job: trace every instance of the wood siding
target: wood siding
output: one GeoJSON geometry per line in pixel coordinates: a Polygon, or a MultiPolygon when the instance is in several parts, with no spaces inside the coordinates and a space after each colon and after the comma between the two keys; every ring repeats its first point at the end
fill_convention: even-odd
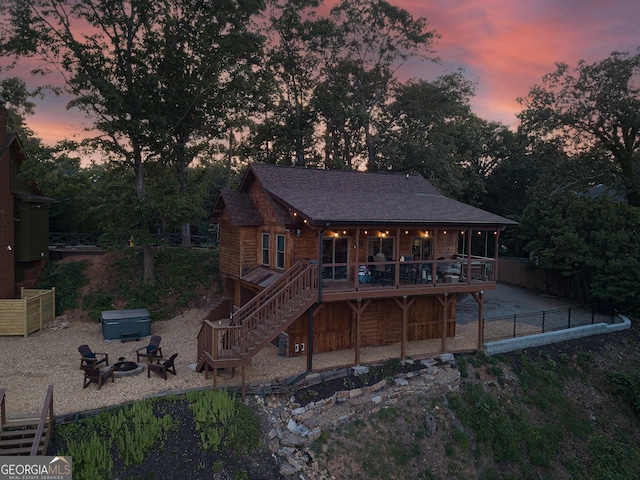
{"type": "MultiPolygon", "coordinates": [[[[318,353],[355,348],[356,314],[347,302],[336,302],[323,305],[313,319],[314,338],[313,339],[314,353],[318,353]]],[[[367,306],[361,316],[361,347],[386,345],[400,342],[402,333],[402,308],[392,299],[373,300],[367,306]]],[[[433,296],[419,296],[407,311],[407,341],[415,341],[442,337],[442,322],[443,308],[438,300],[433,296]]],[[[308,345],[308,316],[305,314],[298,318],[286,331],[289,336],[289,355],[295,356],[305,354],[301,347],[303,343],[308,345]],[[299,344],[298,352],[294,347],[299,344]]],[[[447,336],[455,336],[455,300],[450,305],[447,336]]]]}
{"type": "Polygon", "coordinates": [[[300,228],[300,235],[297,234],[297,228],[294,232],[291,242],[293,244],[292,248],[294,259],[303,259],[318,260],[318,236],[319,234],[317,230],[313,230],[305,225],[300,228]]]}
{"type": "Polygon", "coordinates": [[[220,240],[219,265],[220,273],[224,275],[228,275],[234,278],[239,278],[241,271],[241,263],[244,250],[242,244],[243,228],[232,225],[227,211],[225,211],[220,220],[220,240]]]}

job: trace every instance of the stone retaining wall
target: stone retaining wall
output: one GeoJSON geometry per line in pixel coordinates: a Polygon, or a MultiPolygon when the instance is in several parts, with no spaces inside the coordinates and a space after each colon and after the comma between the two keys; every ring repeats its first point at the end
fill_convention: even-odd
{"type": "MultiPolygon", "coordinates": [[[[403,399],[416,395],[435,395],[454,390],[459,386],[460,376],[452,354],[444,354],[439,357],[446,365],[437,366],[434,359],[421,360],[424,368],[408,373],[398,375],[390,386],[385,379],[371,386],[335,392],[333,396],[302,406],[295,401],[295,396],[286,401],[273,398],[256,398],[256,402],[264,408],[271,426],[268,436],[269,449],[282,460],[280,471],[285,477],[302,471],[307,479],[324,479],[324,475],[315,469],[315,464],[310,463],[309,445],[321,436],[323,431],[333,430],[359,418],[363,418],[382,409],[395,405],[403,399]]],[[[353,372],[366,374],[366,367],[357,367],[353,372]]]]}

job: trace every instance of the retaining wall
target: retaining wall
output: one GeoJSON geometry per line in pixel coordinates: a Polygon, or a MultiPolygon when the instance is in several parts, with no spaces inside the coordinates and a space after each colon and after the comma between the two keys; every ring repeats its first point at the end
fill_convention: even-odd
{"type": "Polygon", "coordinates": [[[626,316],[618,315],[618,318],[622,321],[611,324],[599,323],[556,331],[530,335],[514,338],[485,343],[484,347],[488,355],[492,355],[509,352],[532,347],[536,347],[598,334],[609,333],[629,329],[631,325],[630,321],[626,316]]]}

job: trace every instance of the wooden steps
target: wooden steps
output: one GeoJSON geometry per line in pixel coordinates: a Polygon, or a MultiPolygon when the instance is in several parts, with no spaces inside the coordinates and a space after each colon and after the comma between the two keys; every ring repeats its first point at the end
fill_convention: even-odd
{"type": "MultiPolygon", "coordinates": [[[[26,421],[17,421],[19,422],[8,421],[3,425],[3,429],[0,433],[0,455],[29,455],[32,449],[33,444],[38,428],[38,423],[39,419],[34,419],[30,422],[26,421]]],[[[46,455],[45,450],[49,434],[48,427],[45,426],[39,444],[37,455],[46,455]]]]}
{"type": "MultiPolygon", "coordinates": [[[[34,423],[14,429],[5,424],[4,429],[0,434],[0,455],[29,455],[31,451],[35,436],[37,432],[38,421],[36,420],[34,423]]],[[[45,455],[44,447],[47,443],[48,429],[49,428],[45,427],[39,443],[38,455],[45,455]]]]}
{"type": "Polygon", "coordinates": [[[5,395],[5,390],[0,388],[0,456],[16,455],[20,456],[37,455],[46,455],[49,441],[53,433],[53,386],[50,385],[40,414],[22,414],[10,416],[6,414],[5,395]]]}
{"type": "Polygon", "coordinates": [[[214,322],[205,321],[198,337],[199,359],[196,367],[197,371],[205,370],[206,375],[210,369],[214,371],[214,383],[217,369],[243,367],[251,364],[251,360],[257,353],[268,345],[282,332],[317,301],[318,283],[318,266],[305,261],[300,261],[290,269],[279,279],[264,290],[232,315],[230,324],[223,326],[214,322]]]}

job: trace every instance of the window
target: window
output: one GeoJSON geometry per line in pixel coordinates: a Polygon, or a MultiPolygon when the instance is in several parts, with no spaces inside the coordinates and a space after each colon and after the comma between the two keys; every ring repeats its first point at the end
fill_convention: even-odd
{"type": "Polygon", "coordinates": [[[279,233],[276,237],[276,268],[281,269],[285,269],[285,236],[279,233]]]}
{"type": "Polygon", "coordinates": [[[347,237],[323,237],[322,244],[323,268],[322,277],[328,279],[339,280],[347,279],[347,266],[349,253],[349,247],[350,239],[347,237]],[[343,264],[336,266],[333,264],[343,264]]]}
{"type": "Polygon", "coordinates": [[[262,265],[268,266],[269,264],[269,234],[267,233],[262,233],[262,265]]]}
{"type": "Polygon", "coordinates": [[[395,260],[395,237],[369,237],[367,247],[367,254],[369,261],[374,261],[374,257],[378,252],[382,251],[387,261],[395,260]]]}
{"type": "Polygon", "coordinates": [[[431,259],[431,238],[419,237],[412,237],[412,255],[414,260],[426,260],[431,259]]]}

